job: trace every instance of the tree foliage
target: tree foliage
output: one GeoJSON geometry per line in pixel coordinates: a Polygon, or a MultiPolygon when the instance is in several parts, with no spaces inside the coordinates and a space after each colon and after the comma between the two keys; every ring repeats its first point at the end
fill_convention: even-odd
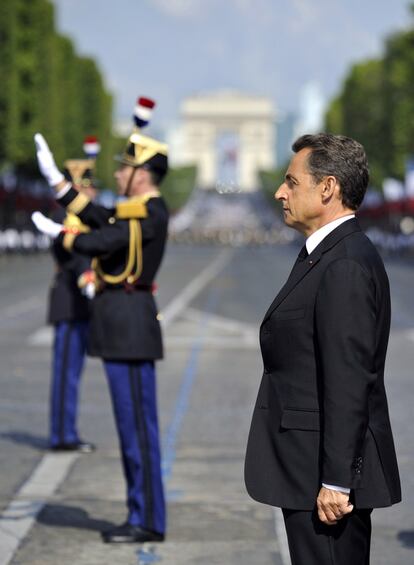
{"type": "Polygon", "coordinates": [[[196,180],[196,173],[197,171],[195,166],[184,166],[182,167],[171,168],[162,183],[160,189],[171,212],[175,212],[181,208],[186,203],[194,188],[196,180]]]}
{"type": "MultiPolygon", "coordinates": [[[[53,3],[49,0],[0,0],[0,74],[2,81],[0,92],[0,169],[13,167],[16,173],[31,177],[39,175],[35,155],[33,136],[38,131],[44,134],[53,152],[57,164],[61,169],[65,159],[83,157],[83,141],[86,136],[94,135],[101,141],[101,151],[97,160],[97,177],[102,187],[113,187],[113,172],[116,166],[113,156],[123,152],[126,141],[112,134],[112,97],[106,87],[100,70],[93,59],[79,56],[71,40],[56,32],[53,3]]],[[[172,169],[162,186],[162,190],[171,209],[175,211],[184,204],[194,187],[196,171],[194,167],[172,169]]]]}
{"type": "Polygon", "coordinates": [[[386,40],[383,58],[365,61],[353,66],[346,77],[340,93],[331,103],[326,114],[325,124],[327,131],[344,134],[357,139],[365,146],[370,164],[372,183],[379,187],[385,177],[390,176],[400,179],[404,177],[406,160],[414,155],[414,28],[393,34],[386,40]]]}
{"type": "Polygon", "coordinates": [[[96,135],[101,140],[102,150],[98,165],[98,176],[107,184],[110,180],[112,165],[109,159],[112,143],[112,98],[106,88],[96,63],[91,59],[78,56],[71,40],[57,33],[55,29],[54,8],[50,0],[1,0],[0,5],[0,72],[3,80],[0,92],[0,166],[13,166],[18,173],[37,174],[37,168],[34,156],[33,134],[40,130],[45,136],[54,152],[57,163],[61,166],[64,159],[82,157],[83,138],[88,135],[96,135]]]}
{"type": "Polygon", "coordinates": [[[275,193],[280,185],[282,184],[284,179],[287,167],[287,163],[286,166],[280,167],[276,169],[270,170],[263,170],[259,171],[259,178],[261,187],[268,201],[275,207],[281,211],[281,205],[280,201],[275,199],[275,193]]]}

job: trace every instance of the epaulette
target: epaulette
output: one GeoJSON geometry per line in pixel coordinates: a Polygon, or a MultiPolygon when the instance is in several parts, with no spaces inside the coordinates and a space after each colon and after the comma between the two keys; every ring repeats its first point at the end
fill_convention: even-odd
{"type": "Polygon", "coordinates": [[[145,218],[148,216],[147,205],[147,201],[151,198],[160,196],[160,193],[157,191],[152,191],[140,196],[136,196],[124,201],[120,202],[116,205],[115,217],[118,219],[132,219],[145,218]]]}
{"type": "Polygon", "coordinates": [[[67,213],[63,223],[65,227],[70,228],[75,228],[80,232],[84,233],[90,231],[90,228],[81,222],[81,220],[75,215],[69,212],[70,213],[67,213]]]}

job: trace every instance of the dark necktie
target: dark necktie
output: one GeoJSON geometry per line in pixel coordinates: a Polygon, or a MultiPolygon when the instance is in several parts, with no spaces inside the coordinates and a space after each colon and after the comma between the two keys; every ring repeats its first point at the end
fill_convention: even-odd
{"type": "Polygon", "coordinates": [[[279,304],[282,299],[281,296],[285,297],[286,290],[291,282],[293,277],[299,272],[302,270],[301,267],[305,267],[303,271],[304,273],[306,269],[306,265],[302,262],[307,258],[308,254],[305,244],[300,251],[294,265],[285,284],[279,292],[266,314],[265,319],[268,317],[275,307],[275,304],[279,304]]]}
{"type": "Polygon", "coordinates": [[[306,245],[304,245],[300,251],[294,264],[288,278],[287,283],[291,280],[292,276],[298,268],[302,265],[304,260],[307,258],[308,254],[306,247],[306,245]]]}
{"type": "Polygon", "coordinates": [[[302,261],[309,255],[305,244],[301,249],[298,255],[297,260],[298,261],[302,261]]]}

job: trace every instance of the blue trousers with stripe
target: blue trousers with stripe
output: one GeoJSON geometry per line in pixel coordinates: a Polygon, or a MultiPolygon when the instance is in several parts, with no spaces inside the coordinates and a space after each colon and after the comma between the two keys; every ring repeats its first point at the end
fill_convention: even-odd
{"type": "Polygon", "coordinates": [[[128,523],[159,533],[165,533],[166,513],[162,480],[156,395],[156,379],[154,363],[150,361],[140,362],[125,362],[103,361],[110,389],[113,408],[120,444],[124,473],[127,485],[128,523]]]}
{"type": "Polygon", "coordinates": [[[87,321],[68,322],[63,321],[56,324],[54,338],[50,403],[50,443],[52,447],[60,444],[77,442],[79,438],[76,425],[80,380],[86,353],[86,344],[88,325],[87,321]]]}

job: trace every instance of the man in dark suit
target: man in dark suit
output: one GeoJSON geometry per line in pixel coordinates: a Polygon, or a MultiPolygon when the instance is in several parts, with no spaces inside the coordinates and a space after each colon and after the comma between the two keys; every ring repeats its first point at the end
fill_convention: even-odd
{"type": "Polygon", "coordinates": [[[40,134],[35,135],[39,168],[50,184],[56,188],[58,202],[90,228],[89,234],[74,230],[59,230],[57,238],[66,250],[96,258],[97,292],[92,309],[88,347],[88,353],[103,359],[109,385],[120,445],[124,473],[127,484],[127,502],[128,510],[126,522],[103,533],[103,540],[108,543],[163,541],[166,527],[165,501],[162,482],[156,396],[155,360],[162,358],[163,352],[161,330],[157,308],[153,294],[155,277],[162,261],[167,237],[168,210],[158,188],[168,169],[167,145],[141,133],[141,128],[146,125],[154,103],[147,98],[140,98],[135,109],[136,128],[129,138],[118,169],[115,175],[119,195],[123,197],[112,210],[95,204],[63,179],[55,164],[47,144],[40,134]]]}
{"type": "Polygon", "coordinates": [[[283,183],[274,195],[283,205],[285,223],[308,237],[287,281],[267,311],[260,329],[260,340],[264,366],[264,372],[253,415],[246,456],[245,479],[249,494],[258,501],[282,508],[293,565],[367,565],[369,561],[371,527],[370,516],[373,508],[389,506],[401,500],[399,477],[384,385],[384,367],[390,327],[390,301],[389,284],[382,260],[373,245],[360,229],[355,214],[363,199],[369,180],[368,165],[363,146],[350,138],[325,134],[301,136],[293,145],[293,155],[283,183]]]}

